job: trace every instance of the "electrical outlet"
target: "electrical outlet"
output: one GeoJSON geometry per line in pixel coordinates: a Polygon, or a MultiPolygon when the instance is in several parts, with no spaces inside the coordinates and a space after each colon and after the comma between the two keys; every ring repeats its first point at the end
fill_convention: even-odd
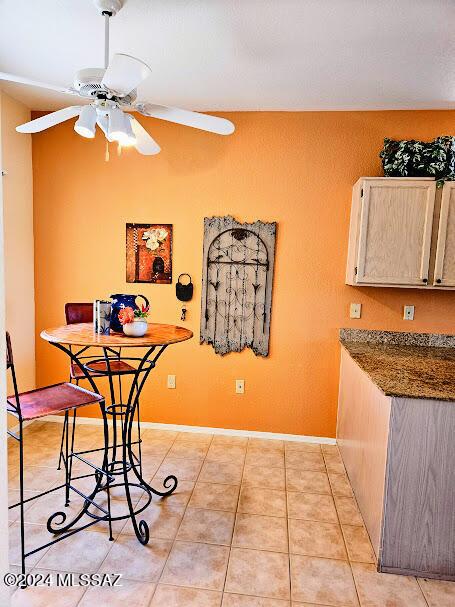
{"type": "Polygon", "coordinates": [[[235,392],[238,394],[244,394],[245,387],[245,383],[243,379],[239,379],[235,380],[235,392]]]}
{"type": "Polygon", "coordinates": [[[361,312],[362,304],[358,303],[351,303],[350,306],[350,318],[357,319],[361,318],[361,312]]]}
{"type": "Polygon", "coordinates": [[[175,389],[176,387],[176,376],[174,375],[168,375],[167,378],[167,388],[171,389],[175,389]]]}
{"type": "Polygon", "coordinates": [[[403,319],[406,320],[414,320],[414,313],[415,307],[412,305],[406,305],[408,306],[404,306],[404,310],[403,319]]]}

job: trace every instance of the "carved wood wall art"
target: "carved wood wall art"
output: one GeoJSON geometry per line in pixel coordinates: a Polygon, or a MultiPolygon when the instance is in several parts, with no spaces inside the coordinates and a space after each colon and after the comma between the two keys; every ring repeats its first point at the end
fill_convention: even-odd
{"type": "Polygon", "coordinates": [[[203,264],[200,342],[212,345],[216,353],[223,355],[229,352],[239,352],[248,347],[252,349],[256,355],[267,356],[269,349],[269,340],[276,229],[276,222],[267,223],[260,221],[252,223],[239,223],[232,216],[204,218],[203,264]]]}

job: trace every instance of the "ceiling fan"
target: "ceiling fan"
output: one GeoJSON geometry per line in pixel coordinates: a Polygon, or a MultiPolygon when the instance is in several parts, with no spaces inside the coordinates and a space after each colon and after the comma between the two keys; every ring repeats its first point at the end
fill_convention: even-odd
{"type": "Polygon", "coordinates": [[[117,142],[122,146],[134,146],[141,154],[150,155],[159,153],[160,147],[135,118],[124,110],[136,111],[143,115],[223,135],[230,135],[235,128],[232,122],[226,119],[172,107],[137,101],[137,86],[150,75],[151,69],[141,60],[125,54],[115,54],[109,62],[109,20],[122,8],[124,0],[94,0],[95,6],[105,19],[105,68],[86,68],[76,73],[73,85],[67,88],[40,82],[12,74],[0,72],[0,80],[30,85],[80,97],[85,100],[91,100],[88,104],[71,106],[48,114],[16,127],[17,131],[23,133],[36,133],[78,116],[73,129],[80,135],[87,138],[94,138],[97,124],[109,142],[117,142]]]}

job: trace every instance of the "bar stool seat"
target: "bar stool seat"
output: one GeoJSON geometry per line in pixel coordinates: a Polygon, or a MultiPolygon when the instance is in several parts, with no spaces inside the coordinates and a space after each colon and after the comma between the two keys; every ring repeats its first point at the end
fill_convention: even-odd
{"type": "MultiPolygon", "coordinates": [[[[104,397],[100,395],[85,389],[75,384],[65,382],[37,389],[19,394],[20,409],[23,421],[26,421],[46,416],[63,412],[83,406],[98,403],[104,400],[104,397]]],[[[7,411],[18,418],[15,396],[9,396],[7,400],[9,406],[7,411]]]]}
{"type": "MultiPolygon", "coordinates": [[[[131,371],[136,372],[135,368],[124,361],[113,358],[109,361],[111,372],[114,374],[123,373],[131,371]]],[[[93,377],[107,374],[107,363],[102,361],[92,363],[86,363],[95,371],[89,371],[88,374],[93,377]],[[98,374],[95,370],[101,371],[98,374]]],[[[71,363],[70,373],[71,379],[81,380],[82,379],[87,379],[83,372],[76,363],[71,363]]]]}

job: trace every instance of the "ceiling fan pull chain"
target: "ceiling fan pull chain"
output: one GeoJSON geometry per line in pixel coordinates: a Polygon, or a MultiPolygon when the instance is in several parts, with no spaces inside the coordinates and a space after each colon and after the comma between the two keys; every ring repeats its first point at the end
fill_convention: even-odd
{"type": "Polygon", "coordinates": [[[109,162],[110,157],[109,150],[109,142],[106,138],[106,143],[105,158],[105,162],[109,162]]]}

